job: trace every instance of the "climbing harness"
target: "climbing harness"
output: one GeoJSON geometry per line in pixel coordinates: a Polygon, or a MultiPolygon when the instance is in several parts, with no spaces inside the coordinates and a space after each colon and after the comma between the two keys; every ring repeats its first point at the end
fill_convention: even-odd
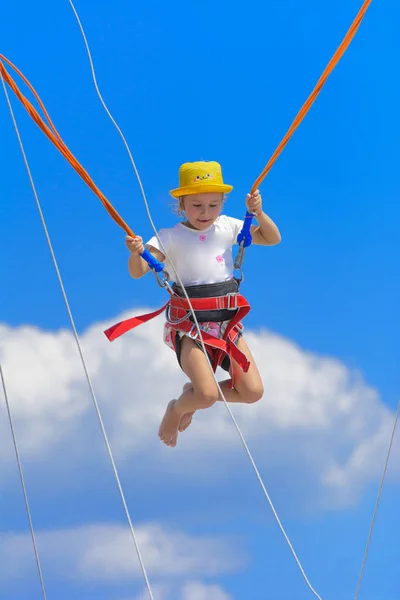
{"type": "MultiPolygon", "coordinates": [[[[157,311],[122,321],[109,328],[104,332],[108,339],[112,341],[129,331],[154,318],[166,310],[166,318],[172,334],[172,342],[176,351],[179,344],[179,334],[184,334],[197,341],[201,335],[206,348],[211,357],[213,371],[223,364],[225,358],[229,359],[227,364],[231,365],[233,359],[244,372],[248,371],[250,364],[244,353],[237,348],[236,343],[243,328],[241,321],[250,312],[250,306],[246,298],[238,292],[239,284],[237,280],[232,279],[222,283],[192,286],[187,286],[186,291],[190,299],[190,303],[183,297],[183,290],[176,284],[172,286],[173,294],[167,303],[157,311]],[[226,322],[226,327],[220,340],[202,328],[197,328],[190,309],[194,310],[198,323],[211,322],[226,322]]],[[[233,375],[231,381],[231,387],[234,387],[233,375]]]]}

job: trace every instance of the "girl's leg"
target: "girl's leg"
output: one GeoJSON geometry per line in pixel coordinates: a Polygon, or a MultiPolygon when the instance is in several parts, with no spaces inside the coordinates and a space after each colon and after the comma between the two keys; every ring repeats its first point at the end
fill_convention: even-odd
{"type": "MultiPolygon", "coordinates": [[[[166,413],[160,427],[159,436],[167,445],[175,446],[179,429],[184,430],[190,423],[194,412],[199,409],[210,408],[219,398],[219,392],[207,360],[203,352],[194,341],[185,336],[182,341],[181,358],[182,368],[191,381],[191,386],[186,385],[182,394],[178,400],[174,400],[169,403],[166,413]]],[[[220,385],[225,397],[228,402],[254,403],[263,396],[263,387],[260,375],[256,366],[252,355],[245,341],[241,337],[238,343],[239,349],[243,351],[251,363],[248,373],[244,373],[236,363],[232,364],[231,371],[234,375],[235,389],[230,389],[230,380],[223,381],[220,385]]]]}
{"type": "Polygon", "coordinates": [[[185,336],[182,340],[180,361],[184,371],[191,381],[191,386],[185,386],[183,393],[178,400],[172,400],[168,405],[166,412],[159,429],[159,436],[165,444],[173,447],[176,446],[178,432],[183,415],[186,415],[180,429],[186,428],[190,422],[191,416],[196,410],[207,408],[211,406],[218,400],[219,392],[206,358],[203,352],[191,338],[185,336]]]}
{"type": "MultiPolygon", "coordinates": [[[[247,373],[243,372],[235,361],[231,366],[230,373],[234,378],[234,389],[231,389],[231,379],[220,382],[220,386],[227,402],[252,403],[256,402],[262,398],[264,392],[262,380],[250,350],[243,338],[239,338],[238,347],[246,356],[250,362],[250,366],[247,373]]],[[[186,384],[185,388],[191,385],[186,384]]],[[[218,400],[223,400],[219,396],[218,400]]],[[[208,371],[210,369],[207,363],[208,371]]]]}
{"type": "Polygon", "coordinates": [[[243,372],[235,361],[231,366],[230,374],[233,375],[235,388],[230,390],[231,378],[220,383],[221,388],[225,397],[228,402],[236,402],[249,404],[257,402],[262,398],[264,391],[262,380],[253,356],[245,340],[241,337],[238,342],[238,347],[246,356],[250,362],[250,366],[247,373],[243,372]]]}
{"type": "MultiPolygon", "coordinates": [[[[247,357],[251,364],[248,372],[245,374],[235,362],[231,367],[230,372],[231,376],[233,371],[235,388],[231,390],[231,379],[220,382],[221,389],[227,402],[252,403],[256,402],[262,398],[263,394],[263,384],[258,370],[255,364],[254,359],[245,341],[241,337],[237,345],[240,349],[247,357]]],[[[192,411],[183,415],[179,425],[179,431],[184,431],[191,423],[195,411],[192,411]]],[[[190,390],[193,392],[192,384],[186,383],[183,391],[190,390]]],[[[222,401],[222,399],[219,395],[218,399],[222,401]]]]}
{"type": "MultiPolygon", "coordinates": [[[[189,426],[191,424],[194,413],[194,411],[182,415],[179,425],[178,429],[180,433],[181,432],[185,431],[189,426]]],[[[183,392],[185,392],[190,389],[190,390],[194,390],[191,382],[188,382],[184,384],[183,388],[183,392]]]]}

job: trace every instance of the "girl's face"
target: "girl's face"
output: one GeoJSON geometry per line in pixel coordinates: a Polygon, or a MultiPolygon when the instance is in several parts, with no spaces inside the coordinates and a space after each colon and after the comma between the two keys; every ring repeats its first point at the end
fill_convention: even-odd
{"type": "Polygon", "coordinates": [[[219,193],[210,192],[206,193],[184,196],[181,202],[181,206],[185,212],[187,220],[192,227],[199,230],[206,229],[212,225],[219,215],[223,204],[223,194],[219,193]]]}

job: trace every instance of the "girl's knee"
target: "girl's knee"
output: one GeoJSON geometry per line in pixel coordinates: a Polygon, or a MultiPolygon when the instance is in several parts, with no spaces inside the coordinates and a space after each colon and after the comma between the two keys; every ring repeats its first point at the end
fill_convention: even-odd
{"type": "Polygon", "coordinates": [[[264,390],[262,382],[257,383],[257,384],[249,386],[245,391],[243,395],[244,397],[244,402],[250,404],[256,403],[257,402],[263,397],[264,391],[264,390]]]}
{"type": "Polygon", "coordinates": [[[219,392],[217,386],[213,387],[211,386],[203,389],[195,390],[196,398],[201,405],[202,408],[209,408],[216,403],[219,398],[219,392]]]}

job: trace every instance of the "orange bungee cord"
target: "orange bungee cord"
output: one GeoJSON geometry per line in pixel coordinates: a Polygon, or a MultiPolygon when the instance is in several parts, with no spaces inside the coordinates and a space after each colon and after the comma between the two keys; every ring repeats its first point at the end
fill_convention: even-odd
{"type": "Polygon", "coordinates": [[[365,0],[360,10],[343,40],[325,69],[314,89],[300,110],[289,129],[262,172],[254,183],[251,189],[251,194],[257,189],[266,176],[296,130],[310,109],[326,82],[328,78],[340,61],[353,39],[372,1],[373,0],[365,0]]]}
{"type": "Polygon", "coordinates": [[[135,234],[125,222],[94,182],[90,176],[68,148],[57,131],[37,92],[27,79],[15,65],[0,53],[0,72],[4,80],[12,90],[25,108],[30,116],[55,146],[64,156],[74,169],[98,197],[110,215],[119,226],[130,236],[135,237],[135,234]],[[48,122],[48,126],[38,112],[31,103],[22,93],[13,79],[4,66],[1,61],[7,63],[23,80],[32,92],[39,104],[48,122]]]}
{"type": "MultiPolygon", "coordinates": [[[[68,148],[53,124],[39,96],[32,85],[16,66],[2,54],[0,54],[0,73],[4,80],[9,86],[35,122],[55,146],[64,156],[74,169],[98,197],[114,221],[130,236],[136,237],[132,230],[122,218],[110,202],[96,185],[90,176],[68,148]],[[2,61],[11,67],[22,79],[33,93],[41,108],[48,124],[43,119],[28,99],[24,96],[11,76],[6,69],[2,61]]],[[[330,75],[341,59],[354,37],[370,5],[373,0],[365,0],[360,10],[343,40],[330,61],[314,89],[302,107],[286,134],[261,173],[252,186],[251,190],[252,194],[263,181],[292,136],[310,109],[330,75]]],[[[246,219],[246,223],[250,228],[250,219],[246,219]]]]}

